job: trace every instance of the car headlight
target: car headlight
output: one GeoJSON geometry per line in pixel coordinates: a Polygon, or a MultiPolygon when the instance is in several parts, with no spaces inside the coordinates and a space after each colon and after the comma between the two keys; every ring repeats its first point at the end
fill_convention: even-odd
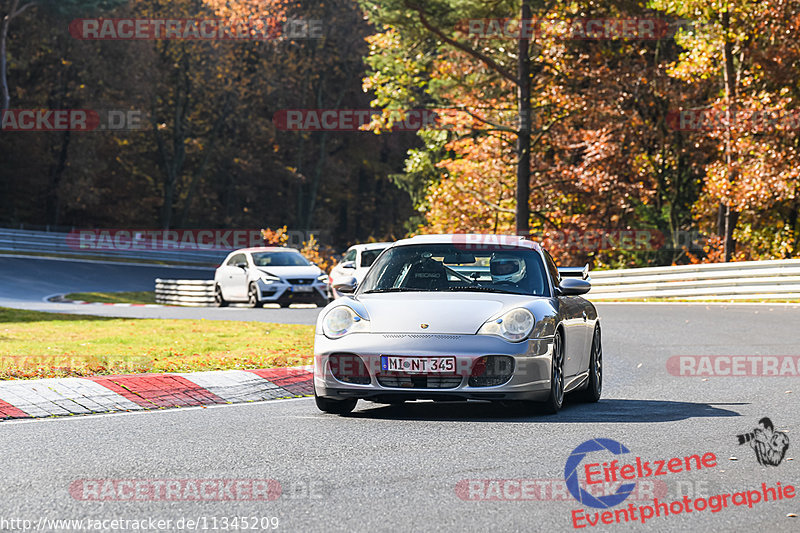
{"type": "Polygon", "coordinates": [[[318,282],[327,283],[329,282],[329,277],[327,274],[323,274],[319,276],[318,275],[317,280],[318,282]]]}
{"type": "Polygon", "coordinates": [[[348,306],[344,305],[340,305],[330,310],[325,316],[323,320],[323,333],[329,338],[335,339],[350,333],[357,332],[369,331],[369,321],[362,318],[348,306]]]}
{"type": "Polygon", "coordinates": [[[501,336],[511,341],[516,342],[527,338],[534,326],[535,320],[531,312],[523,308],[518,308],[510,311],[498,318],[488,321],[482,325],[477,334],[501,336]]]}
{"type": "Polygon", "coordinates": [[[266,274],[262,274],[260,279],[263,281],[267,284],[268,284],[281,281],[280,280],[280,278],[272,275],[266,274]]]}

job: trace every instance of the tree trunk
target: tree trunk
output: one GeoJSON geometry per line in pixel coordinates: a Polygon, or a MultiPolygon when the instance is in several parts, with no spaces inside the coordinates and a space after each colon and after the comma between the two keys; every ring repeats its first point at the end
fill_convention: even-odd
{"type": "Polygon", "coordinates": [[[151,104],[152,110],[152,126],[161,161],[161,165],[164,172],[163,189],[163,203],[161,215],[161,228],[168,231],[172,226],[174,209],[174,200],[179,179],[183,172],[186,158],[186,139],[188,135],[186,122],[190,107],[190,100],[191,86],[188,75],[187,57],[183,56],[178,70],[175,74],[175,101],[174,106],[171,145],[171,154],[167,149],[166,142],[158,128],[157,114],[155,104],[151,104]]]}
{"type": "MultiPolygon", "coordinates": [[[[730,15],[728,11],[721,13],[722,25],[725,35],[723,47],[725,92],[726,102],[726,117],[728,121],[725,152],[728,179],[733,184],[736,180],[737,171],[734,167],[734,153],[733,125],[736,118],[736,76],[734,67],[733,48],[733,42],[727,37],[730,29],[730,15]]],[[[735,242],[733,238],[733,234],[738,218],[738,213],[729,204],[724,204],[723,222],[724,232],[723,238],[724,248],[724,261],[729,263],[735,252],[735,242]]]]}
{"type": "MultiPolygon", "coordinates": [[[[530,66],[530,60],[529,53],[530,37],[523,32],[519,39],[518,54],[518,105],[519,123],[518,127],[517,152],[518,157],[516,187],[516,234],[521,235],[529,235],[530,160],[531,137],[530,66]]],[[[521,10],[521,21],[531,19],[531,9],[528,0],[523,0],[521,10]]],[[[521,28],[526,26],[521,22],[521,28]]]]}
{"type": "Polygon", "coordinates": [[[0,118],[2,118],[2,112],[8,109],[10,104],[10,95],[7,77],[7,42],[9,27],[13,16],[18,6],[18,1],[15,1],[6,15],[0,21],[0,84],[2,87],[2,100],[0,103],[0,118]]]}
{"type": "Polygon", "coordinates": [[[798,220],[798,212],[800,209],[800,203],[796,200],[792,205],[786,221],[786,224],[792,232],[793,239],[791,251],[787,251],[784,256],[785,260],[791,258],[793,254],[798,252],[798,243],[800,243],[800,235],[798,235],[798,230],[797,226],[798,220]]]}
{"type": "Polygon", "coordinates": [[[49,188],[46,199],[46,219],[49,225],[58,226],[60,217],[61,198],[59,189],[62,177],[65,170],[68,157],[68,150],[71,138],[71,131],[65,131],[62,135],[62,140],[56,161],[51,168],[49,188]]]}
{"type": "Polygon", "coordinates": [[[308,230],[312,230],[311,226],[313,219],[314,210],[316,206],[316,202],[319,184],[327,157],[327,148],[328,132],[324,131],[321,134],[318,157],[313,172],[308,195],[307,208],[303,223],[303,229],[308,230]]]}

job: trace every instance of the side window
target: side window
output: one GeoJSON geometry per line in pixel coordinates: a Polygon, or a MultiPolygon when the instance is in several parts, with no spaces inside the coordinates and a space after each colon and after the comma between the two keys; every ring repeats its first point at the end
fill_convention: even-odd
{"type": "Polygon", "coordinates": [[[355,261],[356,257],[357,251],[356,249],[350,249],[346,254],[343,259],[343,263],[345,261],[355,261]]]}
{"type": "Polygon", "coordinates": [[[227,263],[228,266],[236,266],[237,263],[248,263],[244,254],[235,254],[227,263]]]}
{"type": "Polygon", "coordinates": [[[362,267],[370,267],[381,253],[383,249],[379,249],[375,250],[363,250],[361,254],[360,265],[362,267]]]}
{"type": "Polygon", "coordinates": [[[550,276],[554,287],[558,287],[560,284],[560,276],[554,261],[550,255],[546,250],[543,250],[547,266],[548,272],[550,276]]]}

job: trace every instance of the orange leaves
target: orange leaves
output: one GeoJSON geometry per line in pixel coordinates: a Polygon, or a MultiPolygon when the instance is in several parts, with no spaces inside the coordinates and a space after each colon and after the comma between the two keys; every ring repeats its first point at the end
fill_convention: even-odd
{"type": "Polygon", "coordinates": [[[265,246],[284,246],[288,240],[287,226],[284,226],[275,230],[268,228],[261,230],[262,237],[265,242],[265,246]]]}
{"type": "Polygon", "coordinates": [[[320,246],[314,235],[311,235],[308,241],[304,242],[300,252],[307,259],[315,264],[326,273],[329,273],[335,263],[334,257],[335,253],[335,250],[328,246],[320,246]]]}

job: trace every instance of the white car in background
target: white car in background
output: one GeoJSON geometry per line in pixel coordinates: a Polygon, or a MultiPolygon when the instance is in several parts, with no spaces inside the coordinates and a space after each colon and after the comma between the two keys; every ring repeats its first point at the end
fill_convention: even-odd
{"type": "MultiPolygon", "coordinates": [[[[359,244],[350,247],[345,253],[342,259],[331,271],[330,275],[331,283],[331,287],[338,282],[350,277],[354,277],[357,283],[361,282],[369,269],[383,250],[389,247],[393,243],[385,242],[375,242],[377,243],[359,244]]],[[[338,298],[342,295],[331,288],[331,293],[334,298],[338,298]]]]}
{"type": "Polygon", "coordinates": [[[246,302],[252,307],[261,307],[265,303],[277,303],[282,307],[287,307],[292,303],[314,303],[322,307],[328,304],[329,280],[328,275],[293,248],[279,247],[257,247],[237,250],[229,254],[215,272],[215,304],[221,308],[233,302],[246,302]]]}

